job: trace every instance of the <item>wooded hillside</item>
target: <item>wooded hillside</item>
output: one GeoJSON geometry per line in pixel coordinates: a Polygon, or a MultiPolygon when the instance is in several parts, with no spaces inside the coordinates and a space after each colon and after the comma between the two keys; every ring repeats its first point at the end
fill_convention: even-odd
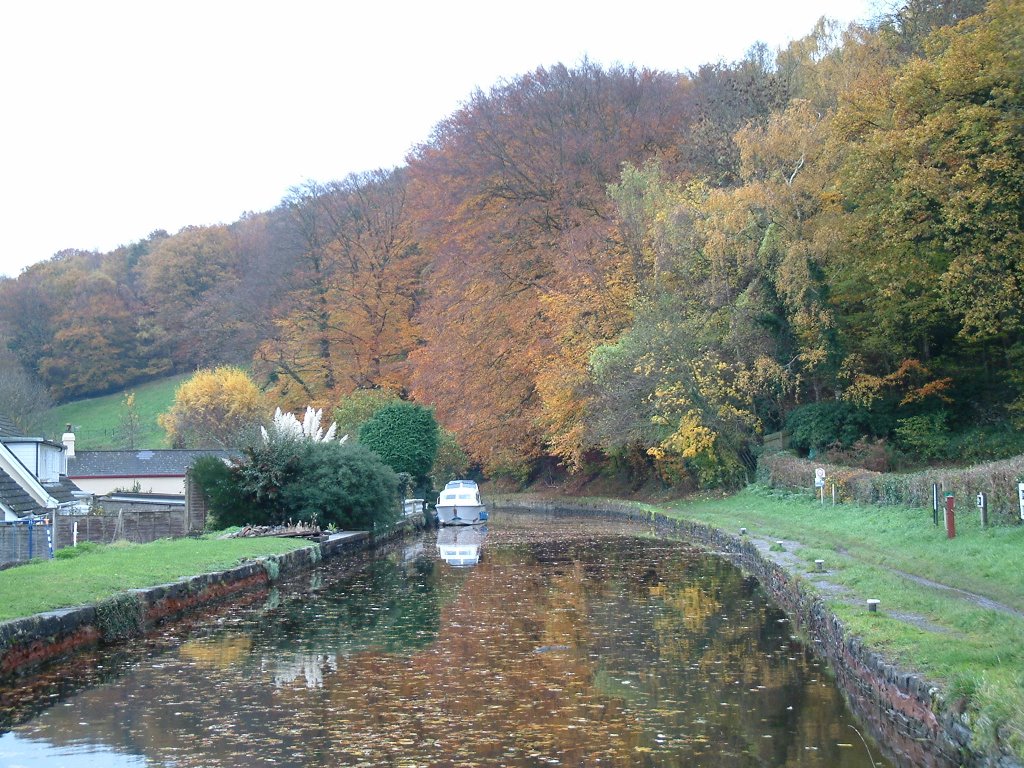
{"type": "Polygon", "coordinates": [[[0,330],[19,362],[60,400],[113,390],[140,380],[217,363],[246,363],[283,406],[332,406],[355,389],[386,388],[436,408],[437,418],[489,472],[525,478],[536,461],[550,456],[574,468],[615,466],[639,475],[652,470],[671,483],[728,484],[750,471],[761,435],[788,426],[798,447],[881,455],[887,447],[917,459],[986,458],[1024,449],[1024,116],[1024,0],[912,0],[902,11],[871,26],[836,30],[826,22],[776,54],[755,46],[744,60],[683,74],[581,64],[543,68],[472,95],[412,153],[406,166],[293,189],[277,208],[227,225],[158,233],[109,253],[63,252],[0,284],[0,330]]]}

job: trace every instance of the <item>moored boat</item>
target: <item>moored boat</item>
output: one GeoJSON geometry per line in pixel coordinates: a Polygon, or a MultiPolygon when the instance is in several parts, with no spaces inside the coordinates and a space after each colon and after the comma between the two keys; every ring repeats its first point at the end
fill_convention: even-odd
{"type": "Polygon", "coordinates": [[[466,480],[455,480],[446,484],[439,496],[436,506],[438,522],[442,525],[473,525],[485,521],[487,517],[487,512],[481,498],[478,486],[475,482],[466,480]]]}

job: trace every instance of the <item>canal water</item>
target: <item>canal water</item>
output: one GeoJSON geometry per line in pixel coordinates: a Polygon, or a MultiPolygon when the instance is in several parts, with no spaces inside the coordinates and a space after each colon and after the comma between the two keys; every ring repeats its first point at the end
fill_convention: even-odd
{"type": "Polygon", "coordinates": [[[853,768],[887,765],[862,739],[823,665],[807,652],[783,613],[768,602],[758,584],[726,561],[681,543],[655,539],[614,521],[498,512],[484,529],[431,531],[351,563],[335,562],[254,598],[254,604],[220,609],[121,648],[85,656],[0,692],[0,763],[1,767],[256,766],[811,766],[853,768]]]}

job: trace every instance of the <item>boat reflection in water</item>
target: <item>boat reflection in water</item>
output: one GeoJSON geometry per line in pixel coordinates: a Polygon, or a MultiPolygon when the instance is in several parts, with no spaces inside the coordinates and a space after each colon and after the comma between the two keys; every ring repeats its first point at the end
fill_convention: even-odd
{"type": "Polygon", "coordinates": [[[438,530],[437,541],[439,555],[448,565],[462,567],[476,565],[480,559],[487,530],[486,526],[466,526],[464,527],[443,527],[438,530]]]}

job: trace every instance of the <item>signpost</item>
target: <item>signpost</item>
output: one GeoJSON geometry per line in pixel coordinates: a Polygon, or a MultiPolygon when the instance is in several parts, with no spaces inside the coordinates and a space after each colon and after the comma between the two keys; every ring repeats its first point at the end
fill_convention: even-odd
{"type": "Polygon", "coordinates": [[[824,504],[824,494],[826,471],[822,466],[815,469],[815,487],[820,489],[821,499],[821,503],[824,504]]]}
{"type": "Polygon", "coordinates": [[[1019,483],[1018,486],[1019,501],[1020,511],[1020,519],[1024,522],[1024,483],[1019,483]]]}

